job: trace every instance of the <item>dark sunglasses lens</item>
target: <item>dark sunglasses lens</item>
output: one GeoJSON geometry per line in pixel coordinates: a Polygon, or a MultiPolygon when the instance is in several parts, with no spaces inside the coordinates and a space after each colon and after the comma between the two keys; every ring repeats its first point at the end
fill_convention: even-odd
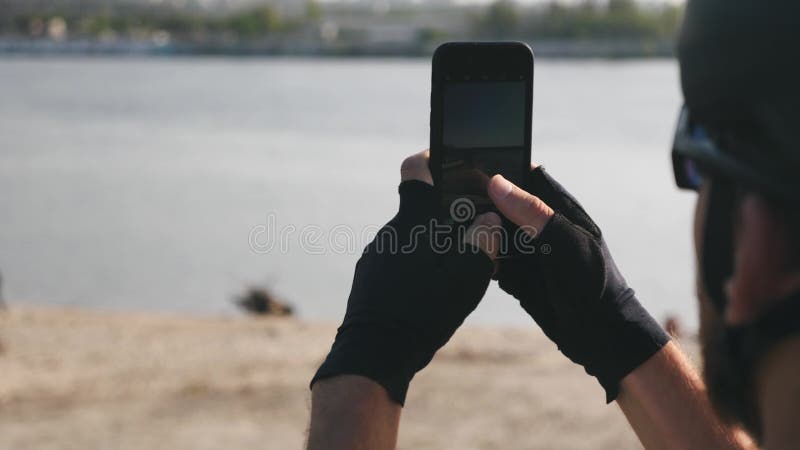
{"type": "Polygon", "coordinates": [[[695,141],[702,142],[709,140],[709,136],[705,129],[702,126],[696,125],[691,127],[690,136],[691,134],[691,139],[695,141]]]}
{"type": "Polygon", "coordinates": [[[682,170],[683,168],[682,178],[685,186],[684,187],[689,189],[698,190],[702,184],[703,178],[695,162],[691,159],[685,158],[682,162],[682,170]]]}
{"type": "Polygon", "coordinates": [[[684,189],[699,190],[703,180],[703,174],[692,157],[687,154],[702,153],[713,145],[707,132],[703,127],[693,123],[689,119],[688,111],[685,106],[681,111],[675,135],[672,154],[674,175],[678,187],[684,189]]]}

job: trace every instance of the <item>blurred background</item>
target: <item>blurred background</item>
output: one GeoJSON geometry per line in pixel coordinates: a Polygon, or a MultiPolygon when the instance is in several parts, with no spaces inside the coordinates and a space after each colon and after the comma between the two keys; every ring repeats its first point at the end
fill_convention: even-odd
{"type": "MultiPolygon", "coordinates": [[[[383,224],[396,212],[400,161],[427,146],[431,53],[446,40],[520,39],[529,42],[535,53],[533,156],[578,197],[602,228],[619,266],[645,306],[658,320],[677,319],[689,330],[696,328],[690,231],[693,197],[674,188],[668,150],[681,99],[674,45],[682,14],[681,2],[617,0],[554,1],[262,0],[0,0],[0,286],[6,306],[0,363],[0,417],[7,425],[0,447],[11,448],[113,448],[218,448],[218,442],[263,443],[265,421],[281,448],[300,445],[305,417],[305,383],[332,341],[334,323],[341,318],[365,232],[383,224]],[[300,320],[235,323],[237,299],[259,312],[281,303],[300,320]],[[199,418],[207,434],[174,434],[188,410],[208,408],[217,416],[199,418]],[[258,398],[242,419],[234,406],[206,408],[215,401],[231,400],[220,392],[258,398]],[[121,397],[135,402],[124,414],[81,403],[116,404],[121,397]],[[167,410],[153,395],[174,395],[188,402],[167,410]],[[208,365],[238,354],[221,379],[208,365]],[[135,417],[172,417],[174,421],[129,425],[135,417]],[[103,432],[73,434],[89,422],[103,432]],[[302,229],[320,233],[311,249],[302,229]],[[277,345],[298,349],[290,359],[277,345]]],[[[468,322],[478,330],[452,345],[450,363],[514,369],[516,358],[544,345],[544,359],[557,357],[513,299],[494,286],[468,322]]],[[[550,448],[635,448],[636,439],[602,408],[602,394],[567,383],[571,397],[553,399],[536,390],[526,401],[553,404],[541,410],[550,448]],[[575,424],[588,424],[608,439],[595,443],[568,434],[575,424]],[[581,417],[561,408],[588,393],[597,404],[581,417]]],[[[541,448],[503,439],[531,426],[524,408],[474,426],[476,435],[458,448],[541,448]]],[[[431,411],[460,411],[449,400],[462,395],[444,390],[436,372],[426,380],[431,411]]],[[[438,433],[413,420],[400,444],[408,448],[453,448],[430,440],[438,433]]],[[[557,378],[592,383],[585,375],[546,364],[538,368],[557,378]]],[[[499,376],[482,372],[470,393],[499,376]]],[[[518,392],[503,401],[520,401],[518,392]]]]}

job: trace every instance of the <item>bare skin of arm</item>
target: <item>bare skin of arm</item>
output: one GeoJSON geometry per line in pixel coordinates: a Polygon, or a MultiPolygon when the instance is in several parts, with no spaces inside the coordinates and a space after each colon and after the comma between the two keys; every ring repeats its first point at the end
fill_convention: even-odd
{"type": "Polygon", "coordinates": [[[312,405],[311,420],[307,450],[314,450],[363,450],[388,450],[396,447],[399,424],[402,407],[396,403],[392,402],[384,388],[370,379],[354,375],[344,375],[316,382],[312,390],[312,405]]]}
{"type": "MultiPolygon", "coordinates": [[[[755,444],[742,430],[722,423],[711,408],[703,383],[677,345],[671,342],[646,362],[623,379],[620,393],[617,402],[642,443],[648,449],[675,449],[698,448],[709,449],[756,449],[755,444]]],[[[312,410],[308,449],[355,449],[392,449],[396,447],[399,424],[402,407],[391,401],[383,388],[371,380],[358,376],[341,376],[318,382],[312,391],[312,410]]]]}
{"type": "MultiPolygon", "coordinates": [[[[648,449],[684,449],[688,448],[719,449],[755,449],[755,444],[742,430],[722,423],[711,408],[703,383],[677,345],[672,342],[623,379],[620,393],[617,402],[642,443],[648,449]]],[[[398,428],[402,408],[391,401],[383,388],[370,380],[359,376],[340,376],[317,383],[312,392],[312,415],[308,449],[392,449],[396,447],[398,428]]]]}
{"type": "Polygon", "coordinates": [[[642,443],[648,449],[684,449],[688,448],[719,449],[752,449],[756,447],[750,438],[740,429],[724,424],[712,409],[703,383],[686,357],[674,342],[670,342],[660,351],[624,378],[621,383],[621,390],[617,402],[642,443]]]}

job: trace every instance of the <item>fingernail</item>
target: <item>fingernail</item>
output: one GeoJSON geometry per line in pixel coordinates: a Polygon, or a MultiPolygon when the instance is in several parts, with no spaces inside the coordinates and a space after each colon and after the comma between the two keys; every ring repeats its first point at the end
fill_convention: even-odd
{"type": "Polygon", "coordinates": [[[504,198],[511,193],[513,187],[512,183],[507,180],[501,175],[495,175],[492,179],[489,188],[492,194],[497,198],[504,198]]]}

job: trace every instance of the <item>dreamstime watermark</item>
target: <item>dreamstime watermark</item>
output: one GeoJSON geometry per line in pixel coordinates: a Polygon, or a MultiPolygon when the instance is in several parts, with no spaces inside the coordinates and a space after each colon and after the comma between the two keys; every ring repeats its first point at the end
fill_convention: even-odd
{"type": "Polygon", "coordinates": [[[409,226],[396,218],[384,226],[368,225],[358,228],[343,224],[326,227],[314,224],[299,226],[293,224],[279,225],[277,213],[272,212],[267,214],[265,222],[251,227],[248,239],[250,249],[257,254],[279,253],[284,254],[298,250],[310,255],[337,254],[360,255],[367,246],[370,252],[397,254],[412,254],[424,248],[438,254],[444,254],[454,251],[462,253],[484,251],[490,254],[505,255],[514,253],[523,255],[536,253],[551,254],[551,247],[547,244],[537,245],[535,238],[539,232],[534,226],[522,226],[511,229],[500,225],[470,225],[477,213],[473,202],[463,197],[451,202],[450,211],[451,220],[444,221],[433,217],[425,223],[409,226]]]}
{"type": "Polygon", "coordinates": [[[453,220],[458,223],[464,223],[474,219],[476,212],[476,208],[473,202],[467,198],[458,198],[452,202],[449,209],[450,215],[453,220]]]}

